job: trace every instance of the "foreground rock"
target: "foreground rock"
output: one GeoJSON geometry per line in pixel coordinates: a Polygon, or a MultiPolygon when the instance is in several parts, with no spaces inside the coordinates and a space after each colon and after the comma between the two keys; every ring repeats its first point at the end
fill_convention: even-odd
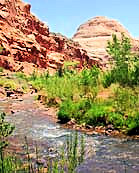
{"type": "MultiPolygon", "coordinates": [[[[58,66],[62,66],[65,60],[78,60],[81,67],[84,61],[90,59],[85,50],[84,50],[77,44],[63,36],[49,32],[49,27],[42,22],[30,13],[31,5],[24,3],[20,0],[8,0],[10,1],[1,0],[0,3],[0,46],[4,47],[0,55],[0,66],[1,66],[12,71],[22,71],[30,73],[35,69],[44,68],[48,68],[55,69],[60,67],[58,66]]],[[[93,64],[95,63],[95,59],[92,63],[93,64]]]]}
{"type": "Polygon", "coordinates": [[[107,53],[106,50],[108,40],[111,40],[112,36],[112,34],[116,34],[119,38],[121,35],[121,33],[123,33],[128,37],[131,39],[134,49],[135,50],[139,50],[139,40],[137,39],[133,39],[130,34],[118,21],[104,17],[96,17],[94,18],[89,20],[85,23],[81,25],[80,26],[77,30],[77,31],[73,37],[73,40],[79,42],[83,48],[84,49],[87,51],[88,55],[102,63],[103,66],[107,65],[109,58],[107,53]]]}

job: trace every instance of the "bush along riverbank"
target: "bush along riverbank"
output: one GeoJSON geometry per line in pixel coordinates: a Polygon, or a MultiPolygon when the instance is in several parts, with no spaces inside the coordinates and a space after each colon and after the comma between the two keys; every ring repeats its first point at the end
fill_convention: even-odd
{"type": "Polygon", "coordinates": [[[70,66],[66,66],[62,70],[61,68],[52,76],[47,72],[44,74],[38,74],[35,72],[29,77],[27,77],[23,74],[18,73],[17,76],[25,80],[29,83],[38,91],[38,99],[42,99],[44,103],[50,106],[56,106],[60,108],[57,115],[59,120],[63,123],[67,123],[71,120],[75,120],[76,123],[94,127],[99,126],[110,126],[115,129],[127,135],[139,135],[139,57],[138,52],[134,53],[132,51],[130,40],[122,34],[121,40],[118,40],[114,34],[112,42],[108,42],[107,51],[111,57],[111,68],[105,72],[96,67],[89,69],[85,68],[79,72],[70,66]]]}

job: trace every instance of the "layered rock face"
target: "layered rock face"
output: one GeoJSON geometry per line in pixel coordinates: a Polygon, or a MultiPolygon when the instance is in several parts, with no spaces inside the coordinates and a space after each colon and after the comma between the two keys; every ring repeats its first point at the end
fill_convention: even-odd
{"type": "Polygon", "coordinates": [[[112,34],[116,34],[119,37],[121,37],[121,33],[123,33],[128,37],[130,38],[133,44],[133,46],[137,48],[139,44],[138,40],[134,40],[131,36],[129,32],[118,22],[117,21],[112,19],[108,19],[107,17],[96,17],[92,19],[81,25],[80,26],[77,30],[77,31],[73,37],[73,40],[79,42],[82,47],[83,48],[87,51],[88,55],[92,57],[97,59],[101,62],[103,66],[107,65],[108,63],[109,58],[107,53],[106,50],[108,40],[111,40],[112,36],[112,34]]]}
{"type": "MultiPolygon", "coordinates": [[[[55,69],[63,65],[65,60],[70,60],[74,59],[80,62],[80,66],[82,66],[83,62],[89,59],[89,57],[86,52],[80,46],[64,37],[60,35],[50,33],[48,26],[43,23],[33,15],[30,13],[31,5],[24,3],[20,0],[0,0],[0,46],[4,48],[0,53],[0,66],[1,66],[12,71],[25,71],[32,72],[35,68],[39,69],[40,68],[50,68],[55,69]]],[[[95,60],[90,62],[95,64],[95,60]]]]}

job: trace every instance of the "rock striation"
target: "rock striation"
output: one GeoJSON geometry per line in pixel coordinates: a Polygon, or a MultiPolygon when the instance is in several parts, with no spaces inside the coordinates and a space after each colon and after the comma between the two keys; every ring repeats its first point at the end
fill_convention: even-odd
{"type": "MultiPolygon", "coordinates": [[[[79,61],[80,67],[83,65],[84,61],[89,60],[90,57],[87,55],[86,51],[82,49],[80,45],[72,41],[61,35],[53,33],[50,33],[48,26],[42,22],[35,16],[30,13],[31,5],[25,3],[20,0],[0,0],[0,46],[4,48],[0,53],[0,66],[1,66],[12,71],[17,71],[32,72],[35,68],[39,69],[40,68],[44,68],[44,69],[48,68],[55,69],[60,67],[58,66],[62,66],[65,60],[75,60],[79,61]]],[[[91,65],[98,63],[94,60],[90,60],[91,65]]]]}
{"type": "Polygon", "coordinates": [[[132,42],[134,47],[138,47],[139,43],[139,41],[132,38],[130,34],[127,29],[124,28],[118,21],[101,16],[99,16],[94,18],[93,18],[84,23],[85,24],[80,25],[73,37],[73,40],[77,42],[79,42],[83,49],[85,49],[90,57],[98,59],[98,61],[102,63],[103,66],[107,65],[108,63],[109,58],[107,53],[106,50],[108,40],[111,40],[112,36],[112,34],[116,34],[119,37],[121,37],[121,33],[123,33],[128,37],[130,38],[132,42]]]}

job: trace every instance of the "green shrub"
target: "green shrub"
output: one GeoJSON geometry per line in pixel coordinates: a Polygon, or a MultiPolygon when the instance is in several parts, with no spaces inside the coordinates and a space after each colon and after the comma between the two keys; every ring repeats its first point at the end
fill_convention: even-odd
{"type": "Polygon", "coordinates": [[[125,124],[125,120],[122,114],[121,114],[117,112],[112,112],[108,114],[108,118],[107,119],[108,123],[114,125],[115,128],[122,129],[125,124]]]}
{"type": "Polygon", "coordinates": [[[27,79],[27,76],[22,72],[17,72],[15,75],[17,78],[25,80],[27,79]]]}
{"type": "Polygon", "coordinates": [[[4,68],[3,70],[3,67],[0,67],[0,72],[3,72],[4,68]]]}
{"type": "Polygon", "coordinates": [[[126,122],[127,130],[128,134],[132,135],[136,134],[134,135],[138,135],[139,133],[139,112],[136,112],[135,114],[131,116],[131,115],[128,117],[126,122]]]}
{"type": "Polygon", "coordinates": [[[74,104],[74,113],[72,114],[72,118],[73,118],[79,123],[83,123],[84,122],[84,118],[85,114],[88,110],[89,109],[91,108],[91,104],[93,104],[90,102],[92,101],[87,98],[84,99],[81,99],[81,100],[75,103],[74,104]]]}
{"type": "MultiPolygon", "coordinates": [[[[55,75],[51,76],[42,75],[38,75],[34,77],[30,77],[28,78],[32,85],[32,86],[38,90],[42,90],[46,93],[48,100],[48,104],[49,102],[49,100],[55,100],[55,98],[59,98],[62,102],[63,101],[70,99],[74,101],[74,98],[76,101],[82,99],[80,98],[88,97],[93,100],[96,96],[98,91],[97,86],[98,85],[97,83],[99,74],[99,70],[97,68],[93,68],[91,69],[86,69],[81,72],[77,73],[74,69],[72,72],[62,72],[63,74],[59,76],[57,73],[55,75]]],[[[34,75],[35,74],[31,75],[34,76],[34,75]]]]}
{"type": "Polygon", "coordinates": [[[5,159],[4,155],[4,151],[7,146],[8,146],[7,137],[11,135],[15,127],[9,123],[5,121],[5,118],[6,114],[2,112],[1,114],[0,112],[0,172],[2,173],[6,173],[6,171],[8,171],[9,166],[6,165],[11,162],[7,161],[7,156],[5,159]]]}
{"type": "Polygon", "coordinates": [[[67,122],[71,120],[71,118],[75,119],[77,123],[81,124],[83,123],[88,124],[94,126],[112,124],[116,128],[121,130],[129,128],[127,124],[128,123],[126,117],[133,115],[139,111],[139,89],[137,85],[138,83],[138,76],[139,71],[138,60],[131,52],[130,40],[123,35],[121,40],[118,40],[117,37],[113,36],[113,41],[108,43],[108,53],[113,57],[113,62],[111,70],[106,72],[100,72],[99,68],[94,67],[91,69],[83,69],[80,73],[73,69],[63,69],[52,76],[48,73],[39,75],[34,72],[31,77],[26,78],[32,85],[35,88],[42,93],[45,97],[44,102],[50,106],[54,105],[59,106],[58,119],[63,123],[67,122]],[[100,82],[101,81],[104,87],[108,87],[110,92],[110,96],[104,100],[97,97],[98,92],[101,87],[102,91],[103,89],[100,82]],[[112,86],[110,86],[113,82],[114,86],[114,92],[112,86]]]}
{"type": "Polygon", "coordinates": [[[122,114],[124,113],[128,113],[129,111],[136,110],[137,107],[138,109],[138,105],[139,99],[138,94],[136,94],[136,92],[130,88],[124,88],[118,87],[115,91],[115,96],[113,102],[114,105],[113,105],[115,109],[116,112],[121,112],[122,114]]]}
{"type": "Polygon", "coordinates": [[[60,107],[59,110],[58,114],[58,118],[62,123],[66,123],[67,122],[71,119],[71,115],[73,111],[73,102],[70,100],[66,100],[68,101],[64,101],[60,107]]]}
{"type": "MultiPolygon", "coordinates": [[[[129,77],[131,86],[134,85],[138,85],[139,83],[139,60],[135,60],[137,61],[135,62],[134,63],[134,64],[132,68],[132,70],[130,70],[129,76],[131,77],[129,77]]],[[[139,57],[137,58],[139,59],[139,57]]]]}
{"type": "Polygon", "coordinates": [[[90,85],[94,87],[97,86],[98,82],[98,78],[100,73],[99,69],[95,67],[94,67],[90,69],[85,69],[81,72],[80,77],[80,84],[86,86],[90,85]]]}
{"type": "Polygon", "coordinates": [[[106,125],[106,118],[108,114],[108,107],[100,103],[93,103],[90,109],[89,108],[85,115],[84,119],[85,123],[93,126],[104,125],[106,125]]]}
{"type": "Polygon", "coordinates": [[[115,80],[112,72],[110,71],[103,73],[102,80],[102,84],[104,88],[108,88],[113,82],[114,84],[114,80],[115,80]]]}
{"type": "Polygon", "coordinates": [[[29,79],[33,81],[37,79],[37,72],[34,70],[29,79]]]}

